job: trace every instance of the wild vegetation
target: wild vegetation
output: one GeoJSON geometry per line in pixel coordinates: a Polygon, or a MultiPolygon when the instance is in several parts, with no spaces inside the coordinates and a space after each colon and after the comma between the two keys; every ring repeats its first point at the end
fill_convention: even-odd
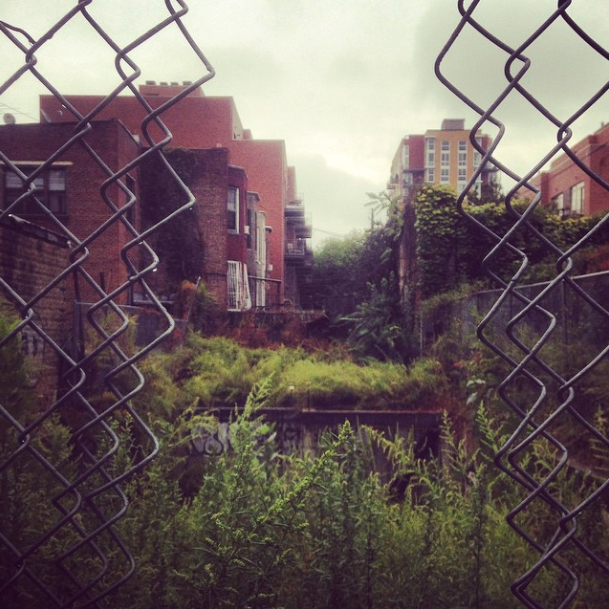
{"type": "MultiPolygon", "coordinates": [[[[345,339],[356,356],[407,362],[420,355],[420,312],[426,301],[444,295],[463,295],[479,290],[499,287],[496,279],[507,282],[522,262],[521,258],[504,247],[483,265],[483,261],[496,244],[496,239],[480,229],[479,223],[501,236],[505,235],[528,207],[528,201],[514,201],[510,209],[489,199],[501,194],[496,188],[480,199],[474,197],[466,206],[469,219],[458,213],[455,192],[449,187],[425,186],[420,188],[411,205],[406,208],[386,193],[368,196],[373,209],[387,212],[387,222],[374,224],[366,232],[351,234],[345,241],[331,240],[325,243],[316,255],[320,262],[316,279],[316,303],[326,311],[333,322],[337,337],[345,339]],[[398,279],[400,237],[405,232],[407,253],[411,260],[403,288],[398,279]],[[338,296],[350,309],[335,306],[338,296]]],[[[530,229],[519,231],[509,242],[526,255],[529,267],[520,281],[530,283],[549,280],[556,275],[556,264],[559,254],[544,239],[565,251],[576,244],[599,223],[601,217],[581,216],[562,217],[549,208],[538,206],[529,218],[530,229]]],[[[607,255],[609,224],[601,224],[573,255],[573,275],[598,272],[608,269],[607,255]]]]}
{"type": "MultiPolygon", "coordinates": [[[[518,425],[499,397],[499,386],[508,371],[501,360],[464,339],[453,307],[483,279],[474,273],[481,255],[474,245],[467,247],[466,227],[456,215],[435,213],[454,202],[454,195],[439,189],[427,210],[420,200],[418,222],[430,221],[416,247],[427,258],[419,276],[426,297],[418,313],[440,320],[425,358],[412,358],[412,337],[400,299],[394,271],[397,227],[373,227],[368,235],[334,247],[322,261],[322,276],[333,277],[335,341],[292,348],[283,345],[248,347],[226,338],[191,332],[181,346],[151,355],[141,365],[147,383],[132,403],[160,440],[160,454],[141,474],[126,480],[123,486],[130,507],[112,527],[133,554],[137,566],[132,577],[99,606],[135,609],[266,608],[305,609],[439,608],[514,609],[520,605],[509,592],[510,585],[538,561],[540,554],[508,525],[509,511],[521,503],[526,492],[502,473],[492,459],[518,425]],[[441,458],[421,460],[409,438],[390,439],[376,430],[346,424],[321,436],[317,452],[281,454],[275,426],[260,415],[262,408],[445,409],[441,458]],[[193,444],[201,435],[218,433],[220,424],[212,409],[237,406],[228,426],[230,449],[210,458],[197,455],[193,444]],[[374,467],[373,454],[381,451],[392,467],[382,476],[374,467]],[[454,274],[444,274],[450,259],[454,274]]],[[[19,548],[39,540],[39,531],[51,529],[71,506],[51,502],[62,487],[36,459],[13,459],[0,472],[0,531],[19,548]]],[[[569,420],[561,420],[550,431],[573,450],[571,463],[551,486],[552,496],[571,508],[578,505],[606,479],[609,448],[569,420]]],[[[31,445],[68,479],[74,480],[80,472],[69,415],[49,417],[38,429],[31,445]]],[[[598,352],[601,332],[578,321],[566,350],[564,336],[551,340],[539,356],[567,377],[598,352]]],[[[0,386],[4,406],[21,415],[33,401],[18,340],[0,349],[0,386]]],[[[580,577],[580,590],[573,609],[604,609],[609,602],[606,578],[574,543],[561,552],[561,560],[580,577]]],[[[601,363],[579,387],[571,407],[606,436],[609,424],[605,411],[609,386],[606,361],[601,363]]],[[[602,559],[609,562],[606,500],[601,497],[578,516],[578,538],[602,559]]],[[[45,581],[61,592],[64,585],[53,562],[79,538],[73,531],[49,538],[27,563],[45,581]]],[[[108,475],[123,473],[141,458],[141,441],[128,418],[118,414],[111,422],[118,452],[108,466],[108,475]]],[[[556,531],[558,514],[540,499],[518,514],[517,525],[533,538],[547,541],[556,531]]],[[[544,607],[559,607],[569,580],[553,565],[540,571],[528,591],[544,607]]],[[[561,457],[542,437],[520,456],[520,464],[535,480],[542,480],[561,457]]],[[[97,526],[99,514],[115,514],[119,499],[102,495],[78,516],[89,531],[97,526]]],[[[202,286],[192,308],[199,331],[213,327],[213,305],[202,286]]],[[[0,464],[13,455],[20,443],[12,425],[0,417],[0,464]]],[[[585,222],[541,218],[538,229],[577,237],[585,222]]],[[[47,602],[32,589],[16,588],[6,607],[45,607],[47,602]]],[[[109,559],[108,581],[125,560],[109,535],[99,539],[109,559]]],[[[532,404],[536,388],[517,378],[509,393],[516,404],[532,404]]],[[[539,416],[552,412],[560,402],[555,380],[542,370],[537,371],[552,392],[539,416]]],[[[473,210],[505,228],[507,221],[495,207],[479,206],[473,210]]],[[[78,577],[99,568],[99,558],[69,564],[78,577]]],[[[0,553],[0,582],[13,570],[9,553],[0,553]]],[[[10,331],[16,320],[0,310],[0,337],[10,331]]],[[[591,265],[598,258],[590,251],[577,262],[591,265]]],[[[531,250],[530,255],[544,267],[546,255],[531,250]]],[[[517,334],[527,345],[532,341],[525,327],[517,334]]]]}
{"type": "Polygon", "coordinates": [[[142,370],[149,380],[140,401],[145,404],[163,404],[161,410],[185,408],[194,403],[200,408],[208,409],[220,406],[244,406],[252,386],[267,379],[272,379],[265,402],[268,407],[302,409],[356,409],[441,410],[450,406],[453,390],[438,361],[433,358],[422,358],[408,366],[400,363],[369,361],[364,364],[353,361],[347,350],[339,345],[311,352],[301,348],[278,347],[272,348],[246,348],[224,337],[205,338],[192,332],[183,346],[170,352],[155,354],[143,363],[142,370]]]}
{"type": "MultiPolygon", "coordinates": [[[[518,490],[491,464],[492,454],[505,439],[506,426],[478,401],[475,422],[480,446],[472,453],[452,434],[448,418],[444,428],[445,456],[442,462],[416,459],[410,441],[392,441],[370,429],[353,430],[347,423],[336,433],[325,434],[316,455],[280,455],[275,444],[275,429],[256,413],[269,397],[270,382],[256,385],[242,414],[234,416],[229,427],[231,450],[212,458],[192,460],[188,441],[217,424],[213,418],[192,417],[192,412],[163,413],[150,404],[149,423],[161,441],[161,453],[141,474],[123,485],[131,507],[113,527],[134,555],[137,567],[132,577],[100,605],[106,607],[197,609],[203,607],[314,609],[342,607],[346,609],[400,607],[431,609],[448,607],[513,608],[520,606],[508,591],[515,574],[522,573],[538,559],[538,554],[513,533],[506,521],[508,510],[522,499],[518,490]],[[371,465],[372,448],[383,450],[394,466],[392,479],[381,478],[371,465]],[[395,495],[396,481],[410,481],[402,495],[395,495]]],[[[20,545],[57,520],[57,509],[47,498],[56,491],[49,478],[33,464],[16,472],[13,467],[2,470],[0,484],[15,491],[0,495],[4,532],[20,545]]],[[[609,592],[599,574],[590,569],[582,553],[573,548],[568,554],[568,564],[582,576],[581,593],[574,607],[592,609],[607,607],[609,592]]],[[[36,444],[70,478],[78,467],[70,458],[69,430],[58,420],[50,420],[36,444]]],[[[597,504],[587,511],[581,538],[602,557],[609,553],[609,534],[601,524],[603,508],[597,504]]],[[[58,577],[51,564],[74,540],[64,534],[48,543],[27,563],[42,579],[58,577]]],[[[565,590],[561,571],[552,569],[537,579],[529,592],[550,606],[556,606],[565,590]]],[[[597,483],[591,476],[571,470],[561,478],[557,493],[577,501],[597,483]]],[[[121,472],[136,456],[130,426],[119,422],[113,427],[121,440],[115,465],[121,472]]],[[[548,512],[541,503],[525,513],[520,525],[532,531],[548,527],[548,512]]],[[[7,599],[6,607],[42,607],[44,602],[32,588],[7,599]]],[[[531,458],[529,467],[541,474],[555,461],[551,450],[540,445],[531,458]]],[[[110,542],[103,546],[111,565],[122,564],[120,550],[110,542]]],[[[98,564],[83,562],[72,565],[75,574],[84,576],[98,564]]],[[[4,578],[10,567],[7,553],[0,558],[0,577],[4,578]]],[[[94,525],[95,518],[86,511],[80,524],[94,525]]],[[[0,457],[6,457],[7,435],[0,444],[0,457]]],[[[111,509],[98,501],[97,510],[111,509]]]]}

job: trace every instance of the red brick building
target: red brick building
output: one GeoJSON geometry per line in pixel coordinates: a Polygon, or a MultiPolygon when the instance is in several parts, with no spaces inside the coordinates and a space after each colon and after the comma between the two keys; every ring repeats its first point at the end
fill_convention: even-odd
{"type": "MultiPolygon", "coordinates": [[[[11,171],[4,165],[2,169],[2,187],[0,191],[0,208],[45,228],[53,230],[72,241],[73,257],[88,256],[82,267],[89,277],[81,274],[73,287],[76,300],[87,302],[96,301],[99,295],[95,288],[95,283],[107,292],[120,290],[115,302],[129,305],[134,296],[127,288],[128,269],[120,255],[121,248],[134,238],[126,224],[120,221],[112,222],[102,231],[97,230],[118,212],[111,206],[121,209],[129,201],[126,193],[116,182],[107,184],[102,194],[102,187],[109,177],[105,167],[97,162],[86,147],[77,142],[61,153],[48,169],[35,175],[33,183],[36,187],[35,196],[22,197],[24,192],[22,177],[11,171]],[[52,211],[53,215],[45,213],[46,208],[52,211]]],[[[6,125],[0,127],[0,149],[23,174],[29,176],[39,171],[43,162],[62,148],[74,136],[74,124],[46,124],[6,125]]],[[[140,145],[117,119],[98,122],[83,140],[90,149],[101,155],[106,166],[113,171],[125,167],[139,154],[140,145]]],[[[137,194],[138,188],[135,173],[128,173],[120,179],[124,187],[137,194]]],[[[139,209],[132,205],[123,216],[136,228],[140,224],[139,209]]]]}
{"type": "MultiPolygon", "coordinates": [[[[563,153],[552,162],[548,171],[542,171],[531,180],[531,184],[541,190],[541,204],[555,207],[556,211],[562,215],[579,214],[590,215],[606,212],[609,208],[609,191],[567,155],[563,153]]],[[[572,154],[587,168],[605,181],[609,181],[609,125],[604,125],[596,132],[586,137],[571,148],[572,154]]],[[[522,198],[533,199],[532,191],[522,188],[519,193],[522,198]]]]}
{"type": "MultiPolygon", "coordinates": [[[[69,298],[82,302],[97,302],[102,292],[119,292],[115,301],[119,304],[140,304],[146,301],[145,293],[128,288],[129,269],[121,254],[125,250],[136,269],[143,268],[152,261],[137,245],[130,245],[136,231],[150,228],[187,202],[188,197],[169,172],[159,155],[140,158],[141,147],[136,138],[116,119],[94,121],[84,140],[73,143],[45,170],[34,176],[36,196],[24,197],[24,181],[6,165],[3,169],[0,208],[39,226],[55,230],[71,240],[74,257],[86,256],[78,281],[71,285],[69,298]],[[109,173],[120,171],[136,159],[139,163],[121,178],[122,188],[115,182],[108,182],[109,173]],[[128,191],[135,193],[136,199],[126,212],[123,208],[130,198],[128,191]],[[133,231],[119,216],[133,226],[133,231]]],[[[195,282],[200,278],[206,283],[209,292],[223,309],[242,310],[252,307],[247,261],[256,245],[257,233],[249,240],[248,209],[255,219],[258,210],[257,201],[248,206],[248,184],[245,169],[228,164],[229,152],[225,147],[199,150],[169,149],[164,154],[166,160],[177,170],[197,201],[191,212],[182,213],[151,234],[146,240],[161,260],[155,272],[145,279],[165,303],[175,303],[182,280],[195,282]]],[[[49,124],[7,125],[0,127],[0,149],[26,177],[39,170],[43,162],[65,146],[75,132],[75,123],[60,122],[49,124]]],[[[265,306],[267,286],[262,281],[255,302],[265,306]]],[[[265,273],[266,263],[256,272],[265,273]]]]}
{"type": "MultiPolygon", "coordinates": [[[[302,202],[296,204],[295,189],[290,187],[290,171],[287,164],[285,145],[282,140],[255,140],[249,131],[243,127],[232,97],[208,97],[199,89],[162,113],[161,118],[172,134],[171,146],[189,149],[227,148],[231,165],[243,168],[247,174],[248,190],[257,193],[259,209],[265,214],[267,242],[267,263],[264,276],[252,277],[253,282],[266,281],[268,295],[274,295],[272,304],[283,304],[286,300],[295,305],[300,304],[300,290],[305,286],[308,274],[302,270],[310,267],[310,256],[306,247],[306,230],[300,230],[298,236],[300,249],[287,255],[286,231],[291,213],[286,214],[287,207],[297,205],[302,209],[302,202]]],[[[113,100],[111,104],[98,110],[103,98],[95,96],[68,96],[67,101],[82,115],[91,116],[93,120],[112,118],[119,118],[131,133],[138,137],[144,146],[165,138],[162,130],[154,123],[142,125],[148,111],[136,96],[121,96],[113,100]]],[[[169,99],[184,89],[181,85],[148,83],[138,89],[145,103],[154,109],[160,108],[169,99]]],[[[74,115],[53,96],[41,96],[41,119],[51,123],[74,119],[74,115]]],[[[248,236],[237,232],[244,239],[248,236]]]]}

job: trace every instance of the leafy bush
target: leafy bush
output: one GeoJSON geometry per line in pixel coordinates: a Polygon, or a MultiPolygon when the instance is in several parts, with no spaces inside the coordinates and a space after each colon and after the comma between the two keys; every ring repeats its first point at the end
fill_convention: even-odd
{"type": "MultiPolygon", "coordinates": [[[[217,423],[211,417],[195,416],[193,410],[151,414],[149,423],[159,438],[160,454],[141,474],[123,484],[131,507],[113,526],[136,560],[134,576],[98,605],[104,607],[183,609],[213,608],[360,609],[376,607],[515,609],[519,606],[508,590],[509,585],[536,562],[538,556],[506,523],[507,512],[523,500],[517,486],[507,480],[490,461],[508,433],[481,407],[475,421],[480,448],[472,452],[452,433],[448,416],[445,421],[443,461],[417,459],[413,442],[403,437],[390,441],[382,433],[369,429],[355,430],[346,422],[336,434],[326,433],[316,454],[278,455],[275,431],[257,412],[273,395],[269,380],[255,386],[242,412],[229,422],[230,449],[213,458],[193,457],[186,448],[202,428],[211,431],[217,423]],[[374,471],[372,455],[380,449],[392,465],[393,478],[382,478],[374,471]],[[198,471],[196,485],[183,489],[194,468],[198,471]],[[400,482],[403,494],[394,493],[400,482]]],[[[17,461],[2,472],[1,484],[13,491],[0,495],[3,534],[31,536],[58,517],[48,497],[54,494],[48,473],[17,461]],[[15,491],[22,503],[15,503],[15,491]]],[[[603,609],[609,599],[603,576],[589,569],[582,553],[566,553],[570,566],[582,575],[581,608],[603,609]]],[[[578,533],[601,557],[609,553],[609,534],[601,525],[605,513],[599,504],[578,519],[578,533]]],[[[44,454],[70,464],[67,429],[51,419],[39,445],[44,454]]],[[[578,503],[591,487],[589,478],[570,469],[560,479],[556,491],[567,501],[578,503]]],[[[534,586],[535,596],[554,607],[562,588],[560,572],[544,569],[534,586]]],[[[114,429],[121,441],[115,465],[121,472],[134,457],[130,449],[133,440],[129,425],[116,420],[114,429]]],[[[535,506],[523,513],[519,523],[526,529],[539,531],[551,525],[547,512],[535,506]]],[[[543,473],[555,456],[540,444],[528,459],[528,471],[543,473]]],[[[4,596],[3,607],[44,607],[42,598],[4,596]]],[[[57,537],[52,544],[53,553],[41,557],[43,565],[66,550],[71,540],[57,537]]],[[[122,554],[115,545],[107,545],[109,564],[114,566],[122,554]]],[[[49,570],[40,569],[40,576],[56,590],[62,589],[49,570]]],[[[110,494],[99,497],[98,508],[105,513],[110,494]]],[[[0,578],[5,579],[9,565],[0,561],[0,578]]],[[[429,363],[424,377],[438,365],[429,363]]],[[[65,466],[66,476],[78,475],[65,466]]],[[[292,363],[297,367],[307,360],[297,359],[292,363]]]]}
{"type": "MultiPolygon", "coordinates": [[[[117,524],[129,547],[136,548],[139,567],[131,581],[109,600],[112,606],[148,607],[283,607],[290,609],[417,607],[427,609],[463,607],[515,609],[520,606],[508,591],[511,583],[537,560],[534,551],[508,527],[505,516],[521,499],[519,491],[491,464],[492,452],[506,437],[483,408],[476,419],[482,448],[472,453],[451,433],[448,418],[444,430],[445,453],[443,462],[417,460],[411,443],[404,439],[390,441],[382,434],[366,428],[359,433],[346,424],[337,433],[324,436],[316,455],[278,457],[274,444],[274,429],[257,416],[256,410],[268,397],[269,386],[263,383],[251,395],[245,412],[230,423],[231,450],[206,463],[201,485],[194,497],[184,501],[169,469],[189,425],[162,429],[163,456],[152,465],[145,478],[131,482],[128,492],[133,499],[132,510],[117,524]],[[383,481],[372,469],[371,455],[374,446],[383,450],[394,466],[394,479],[383,481]],[[394,482],[406,476],[410,482],[402,498],[393,496],[394,482]]],[[[534,587],[536,597],[548,602],[557,598],[562,588],[559,572],[543,572],[534,587]]],[[[601,580],[582,573],[590,592],[582,591],[583,607],[602,608],[608,597],[601,580]]],[[[572,471],[561,480],[561,492],[580,498],[586,484],[572,471]]],[[[525,511],[523,527],[543,525],[542,510],[525,511]]],[[[539,451],[531,463],[531,468],[544,468],[550,453],[539,451]]],[[[609,538],[605,530],[594,543],[597,550],[608,552],[609,538]]],[[[594,522],[580,534],[589,542],[599,531],[594,522]]],[[[583,572],[586,567],[579,558],[574,567],[583,572]]]]}
{"type": "MultiPolygon", "coordinates": [[[[500,237],[505,236],[531,204],[527,201],[513,201],[510,210],[504,204],[492,203],[465,206],[465,210],[471,219],[459,214],[456,204],[456,194],[451,188],[442,186],[423,186],[414,200],[416,240],[416,255],[418,270],[418,287],[424,299],[446,291],[457,289],[461,283],[489,282],[488,270],[504,281],[508,281],[522,263],[522,258],[505,246],[487,261],[487,269],[483,268],[483,261],[498,242],[474,223],[479,223],[500,237]]],[[[602,218],[589,216],[562,218],[550,209],[538,206],[528,218],[529,228],[520,229],[509,242],[526,256],[529,267],[521,280],[528,283],[546,280],[556,275],[555,263],[559,256],[555,248],[565,251],[577,244],[602,218]],[[539,235],[550,241],[556,248],[549,246],[539,235]]],[[[609,234],[609,225],[603,225],[573,256],[577,271],[583,273],[602,268],[601,261],[593,252],[605,245],[609,234]]]]}

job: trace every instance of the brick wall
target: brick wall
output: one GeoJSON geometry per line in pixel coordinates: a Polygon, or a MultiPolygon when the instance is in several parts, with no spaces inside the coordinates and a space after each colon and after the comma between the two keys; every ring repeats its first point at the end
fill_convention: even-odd
{"type": "MultiPolygon", "coordinates": [[[[207,149],[215,147],[225,147],[230,151],[230,164],[246,169],[249,189],[260,194],[260,209],[267,213],[267,224],[274,229],[268,236],[268,255],[272,270],[268,274],[270,278],[279,283],[280,301],[284,299],[285,237],[285,207],[287,200],[287,161],[284,140],[251,140],[251,133],[245,133],[232,97],[208,97],[191,94],[163,113],[161,117],[172,133],[172,146],[193,149],[207,149]]],[[[132,133],[142,134],[140,127],[145,114],[141,105],[133,96],[119,96],[96,117],[105,119],[118,117],[132,133]]],[[[58,101],[51,96],[40,96],[41,109],[52,121],[63,121],[69,117],[58,101]]],[[[147,102],[156,107],[167,100],[174,87],[144,86],[147,102]]],[[[68,100],[83,114],[91,112],[104,98],[93,96],[68,96],[68,100]]],[[[150,133],[156,141],[163,137],[159,129],[150,124],[150,133]]],[[[147,145],[143,135],[142,144],[147,145]]]]}
{"type": "MultiPolygon", "coordinates": [[[[29,301],[53,282],[68,264],[69,251],[66,240],[50,232],[39,229],[15,226],[10,220],[5,224],[0,224],[0,277],[25,300],[29,301]]],[[[33,331],[28,328],[22,335],[22,347],[28,358],[31,368],[29,375],[32,389],[39,398],[39,405],[44,408],[52,403],[58,385],[58,372],[61,366],[56,352],[33,331]]],[[[72,312],[66,297],[66,283],[64,279],[33,307],[36,322],[48,336],[61,347],[66,347],[71,327],[72,312]]],[[[0,297],[9,300],[9,294],[5,288],[0,287],[0,297]]]]}
{"type": "MultiPolygon", "coordinates": [[[[178,215],[160,230],[153,233],[148,241],[160,258],[159,271],[149,278],[150,285],[167,301],[175,301],[181,281],[187,280],[194,282],[200,277],[205,283],[211,296],[215,299],[221,309],[225,310],[227,301],[227,204],[228,150],[221,148],[205,150],[174,150],[167,153],[168,160],[190,189],[197,201],[191,210],[178,215]]],[[[143,163],[141,172],[143,219],[144,226],[149,226],[188,201],[167,170],[160,165],[158,158],[151,156],[143,163]]]]}
{"type": "MultiPolygon", "coordinates": [[[[66,214],[59,216],[60,220],[78,240],[87,240],[88,257],[83,267],[90,275],[93,281],[104,285],[106,291],[112,291],[125,283],[127,279],[127,269],[120,256],[121,248],[131,239],[121,222],[114,222],[99,233],[95,233],[114,213],[102,196],[102,187],[109,175],[80,143],[76,142],[63,152],[56,160],[56,166],[64,169],[66,173],[66,193],[67,203],[66,214]]],[[[0,149],[15,163],[39,163],[47,159],[68,142],[74,133],[74,124],[55,124],[7,125],[0,127],[0,149]]],[[[85,140],[112,171],[118,171],[139,154],[139,146],[118,120],[95,123],[85,140]]],[[[99,297],[96,291],[82,278],[79,285],[78,301],[95,302],[99,297]]],[[[110,185],[103,192],[112,203],[119,207],[125,203],[127,197],[114,185],[110,185]]],[[[37,215],[30,220],[57,232],[62,230],[43,215],[37,215]]],[[[124,291],[115,299],[118,304],[128,304],[129,292],[124,291]]],[[[4,207],[3,188],[0,188],[0,206],[4,207]]]]}

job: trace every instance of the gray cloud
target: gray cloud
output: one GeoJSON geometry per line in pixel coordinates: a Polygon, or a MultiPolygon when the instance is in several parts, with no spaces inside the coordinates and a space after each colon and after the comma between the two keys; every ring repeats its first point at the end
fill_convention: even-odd
{"type": "MultiPolygon", "coordinates": [[[[608,79],[607,63],[559,19],[550,26],[541,38],[527,47],[524,53],[531,61],[531,67],[520,83],[561,121],[568,120],[608,79]]],[[[504,70],[508,55],[467,26],[448,52],[442,64],[442,73],[474,102],[484,109],[488,108],[508,85],[504,70]]],[[[551,149],[556,140],[556,127],[517,92],[512,92],[493,114],[506,126],[506,135],[498,150],[499,158],[520,174],[526,173],[551,149]]],[[[472,15],[493,34],[514,48],[521,45],[556,11],[556,2],[486,2],[482,0],[472,15]]],[[[431,0],[416,38],[417,55],[432,61],[459,22],[459,16],[454,3],[444,0],[431,0]],[[431,40],[424,34],[433,27],[438,34],[438,39],[431,40]],[[450,6],[452,10],[438,10],[450,6]]],[[[420,71],[417,76],[418,88],[424,91],[424,100],[437,109],[444,108],[446,113],[465,115],[472,125],[479,116],[448,91],[440,91],[440,85],[429,71],[420,71]]],[[[569,12],[586,30],[598,35],[598,17],[601,12],[609,17],[609,11],[602,2],[591,0],[583,11],[580,3],[575,3],[569,12]]],[[[606,110],[600,104],[575,123],[575,141],[598,128],[606,110]]],[[[488,124],[485,129],[493,135],[496,129],[488,124]]],[[[512,70],[516,73],[521,66],[517,62],[512,70]]]]}
{"type": "MultiPolygon", "coordinates": [[[[432,72],[435,59],[459,21],[456,0],[264,0],[240,0],[201,2],[192,0],[184,22],[218,73],[206,87],[207,95],[233,95],[244,124],[259,138],[285,139],[290,163],[297,167],[299,184],[318,224],[340,227],[367,225],[366,190],[379,191],[385,186],[392,157],[402,136],[439,126],[444,117],[463,117],[471,127],[479,116],[441,84],[432,72]]],[[[607,61],[599,57],[559,21],[526,52],[534,63],[522,83],[562,120],[569,116],[607,80],[607,61]]],[[[82,20],[77,20],[56,36],[40,56],[40,67],[65,93],[104,93],[117,84],[110,53],[82,20]]],[[[507,55],[470,30],[459,39],[443,62],[443,73],[485,109],[507,85],[503,72],[507,55]]],[[[556,128],[519,96],[512,94],[495,114],[506,125],[506,134],[497,151],[500,160],[522,175],[543,157],[556,140],[556,128]]],[[[513,46],[519,45],[556,9],[556,0],[480,0],[475,15],[483,25],[513,46]]],[[[142,80],[195,80],[205,71],[174,27],[132,54],[143,70],[142,80]]],[[[161,0],[106,0],[93,2],[89,9],[121,44],[132,40],[168,14],[161,0]]],[[[39,35],[60,15],[74,7],[73,0],[33,1],[4,0],[0,9],[0,18],[32,29],[33,35],[39,35]]],[[[574,1],[568,13],[602,43],[606,42],[609,7],[604,0],[574,1]]],[[[35,117],[40,86],[27,77],[0,100],[35,117]]],[[[575,125],[575,140],[597,129],[602,120],[607,120],[605,99],[575,125]]],[[[11,58],[18,58],[0,39],[0,77],[10,75],[11,58]]],[[[494,135],[496,128],[485,124],[484,130],[494,135]]]]}

